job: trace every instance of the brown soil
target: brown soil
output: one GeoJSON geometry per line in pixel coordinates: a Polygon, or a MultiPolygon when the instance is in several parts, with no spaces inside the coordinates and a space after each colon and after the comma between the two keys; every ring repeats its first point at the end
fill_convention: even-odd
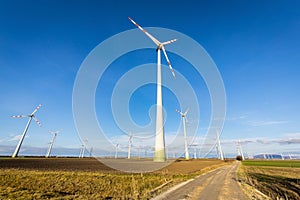
{"type": "Polygon", "coordinates": [[[13,158],[15,159],[10,158],[6,158],[4,159],[0,159],[0,169],[24,169],[28,170],[57,171],[78,171],[101,172],[111,172],[116,170],[110,168],[97,160],[98,159],[90,158],[82,158],[84,159],[78,158],[13,158]]]}
{"type": "MultiPolygon", "coordinates": [[[[0,169],[21,169],[30,170],[53,171],[84,171],[93,172],[116,173],[117,170],[110,168],[94,158],[12,158],[0,158],[0,169]]],[[[192,160],[188,161],[184,160],[178,160],[174,162],[166,167],[158,171],[159,173],[174,174],[189,174],[197,172],[203,170],[204,168],[211,167],[225,163],[223,161],[211,159],[201,159],[199,160],[192,160]]]]}
{"type": "Polygon", "coordinates": [[[246,171],[247,177],[245,181],[250,185],[256,188],[263,193],[268,196],[272,199],[291,199],[300,200],[300,182],[299,175],[300,169],[278,168],[263,168],[245,167],[246,171]]]}

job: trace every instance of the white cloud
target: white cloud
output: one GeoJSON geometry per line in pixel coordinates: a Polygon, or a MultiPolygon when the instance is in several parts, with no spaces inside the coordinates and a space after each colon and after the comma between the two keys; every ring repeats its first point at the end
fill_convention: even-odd
{"type": "Polygon", "coordinates": [[[236,121],[244,119],[248,116],[246,115],[242,115],[240,116],[234,117],[230,117],[226,118],[226,121],[236,121]]]}
{"type": "Polygon", "coordinates": [[[290,138],[300,138],[300,132],[295,132],[291,133],[284,133],[284,136],[290,138]]]}
{"type": "Polygon", "coordinates": [[[300,136],[296,137],[290,138],[279,138],[275,139],[263,138],[247,138],[239,140],[238,139],[234,140],[235,139],[229,140],[222,140],[221,143],[225,145],[229,145],[236,144],[240,141],[240,143],[245,145],[251,143],[269,144],[279,144],[283,145],[296,144],[300,144],[300,136]]]}
{"type": "Polygon", "coordinates": [[[249,125],[256,126],[265,126],[272,125],[285,124],[290,122],[286,121],[283,121],[277,120],[279,121],[252,121],[248,122],[251,124],[249,125]]]}
{"type": "Polygon", "coordinates": [[[300,144],[300,138],[292,138],[288,139],[283,139],[276,141],[280,144],[300,144]]]}
{"type": "Polygon", "coordinates": [[[10,140],[9,138],[7,141],[16,141],[21,140],[19,139],[23,136],[21,135],[17,135],[13,136],[10,140]]]}

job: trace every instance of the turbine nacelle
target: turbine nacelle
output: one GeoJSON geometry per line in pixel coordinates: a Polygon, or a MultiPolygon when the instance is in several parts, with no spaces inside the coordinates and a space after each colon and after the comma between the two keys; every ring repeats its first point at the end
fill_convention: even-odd
{"type": "Polygon", "coordinates": [[[181,116],[185,118],[188,112],[189,112],[189,107],[183,114],[183,112],[176,109],[176,113],[177,111],[181,116]]]}
{"type": "Polygon", "coordinates": [[[177,39],[173,39],[166,42],[160,43],[157,45],[156,51],[161,50],[162,50],[162,48],[166,45],[177,41],[177,39]]]}

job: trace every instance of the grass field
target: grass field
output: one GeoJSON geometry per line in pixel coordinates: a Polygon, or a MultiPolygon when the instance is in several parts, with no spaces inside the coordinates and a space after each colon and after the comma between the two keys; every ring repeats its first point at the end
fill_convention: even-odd
{"type": "Polygon", "coordinates": [[[112,198],[117,199],[145,199],[156,194],[152,190],[161,185],[167,182],[178,182],[186,179],[189,177],[184,175],[176,176],[172,175],[138,174],[111,174],[95,172],[69,172],[63,171],[49,172],[22,170],[1,170],[0,175],[0,199],[45,199],[49,198],[70,199],[108,199],[112,198]]]}
{"type": "Polygon", "coordinates": [[[148,199],[156,195],[167,188],[175,184],[185,180],[226,163],[216,160],[196,160],[175,162],[163,169],[151,173],[133,174],[121,172],[111,169],[94,159],[31,159],[26,158],[22,159],[0,159],[0,199],[94,199],[148,199]]]}
{"type": "Polygon", "coordinates": [[[243,182],[257,189],[267,196],[271,199],[291,199],[300,200],[300,161],[286,161],[276,160],[269,161],[255,160],[250,161],[242,161],[243,164],[239,171],[239,176],[242,181],[243,182]]]}
{"type": "Polygon", "coordinates": [[[244,166],[263,166],[280,167],[287,167],[296,168],[300,168],[300,161],[286,160],[268,160],[270,161],[262,160],[246,160],[242,162],[244,166]]]}

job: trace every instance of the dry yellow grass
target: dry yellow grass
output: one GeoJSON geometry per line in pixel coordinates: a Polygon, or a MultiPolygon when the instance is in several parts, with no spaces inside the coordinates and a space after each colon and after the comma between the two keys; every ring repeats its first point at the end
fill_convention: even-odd
{"type": "MultiPolygon", "coordinates": [[[[15,164],[13,168],[9,167],[13,164],[5,165],[3,159],[0,164],[1,171],[0,172],[0,199],[90,199],[148,199],[174,184],[184,181],[205,171],[209,168],[224,164],[224,162],[213,160],[200,160],[175,162],[164,169],[152,173],[136,174],[131,174],[114,171],[108,169],[103,166],[103,172],[98,165],[95,172],[91,167],[86,172],[83,166],[77,166],[73,169],[68,165],[65,170],[58,170],[53,171],[50,165],[52,161],[48,161],[41,159],[40,170],[36,167],[39,161],[34,160],[34,169],[31,169],[32,163],[28,163],[25,165],[21,158],[19,162],[23,162],[22,167],[17,169],[15,164]],[[160,186],[164,184],[164,188],[160,186]],[[50,167],[44,167],[48,165],[50,167]]],[[[61,160],[53,159],[53,165],[57,168],[64,169],[62,162],[68,163],[68,159],[61,160]]],[[[85,163],[92,164],[91,161],[83,161],[85,163]]],[[[75,160],[71,158],[72,164],[75,164],[75,160]]],[[[77,160],[82,165],[82,161],[77,160]]]]}
{"type": "Polygon", "coordinates": [[[266,199],[265,195],[271,199],[293,199],[300,200],[300,168],[282,167],[258,166],[242,166],[239,171],[238,175],[243,184],[242,185],[248,190],[248,194],[254,199],[266,199]],[[259,191],[263,193],[261,194],[257,193],[252,189],[257,189],[259,191]],[[248,189],[252,187],[250,190],[248,189]]]}

